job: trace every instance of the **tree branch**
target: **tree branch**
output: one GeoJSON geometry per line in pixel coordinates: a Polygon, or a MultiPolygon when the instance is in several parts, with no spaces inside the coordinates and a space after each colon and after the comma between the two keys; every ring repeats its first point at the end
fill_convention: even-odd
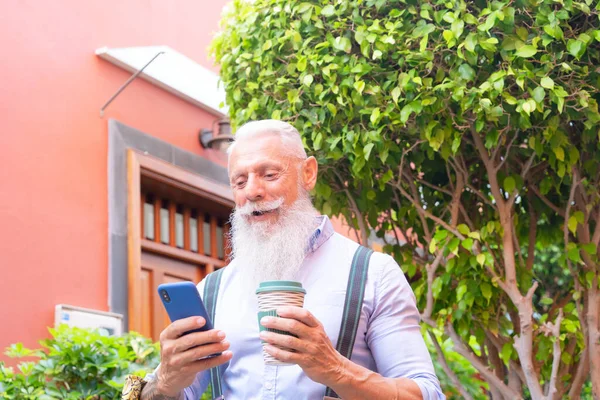
{"type": "Polygon", "coordinates": [[[524,181],[525,179],[525,177],[531,168],[536,155],[535,151],[530,157],[523,168],[522,172],[521,173],[521,177],[524,181]]]}
{"type": "Polygon", "coordinates": [[[517,236],[515,224],[512,224],[513,232],[513,242],[518,254],[519,258],[519,260],[522,266],[525,266],[525,262],[523,256],[522,250],[517,236]]]}
{"type": "Polygon", "coordinates": [[[332,170],[339,180],[342,188],[346,195],[350,204],[351,208],[355,215],[358,223],[361,236],[360,240],[360,244],[368,247],[368,231],[362,214],[360,211],[356,202],[345,184],[345,182],[340,175],[334,168],[332,170]]]}
{"type": "Polygon", "coordinates": [[[589,356],[588,352],[584,350],[582,353],[580,361],[577,367],[576,372],[572,381],[571,387],[568,394],[570,399],[579,399],[581,391],[589,373],[589,356]]]}
{"type": "Polygon", "coordinates": [[[522,400],[522,394],[510,388],[493,373],[487,366],[483,364],[475,354],[462,343],[461,339],[454,329],[452,324],[446,324],[446,332],[450,337],[453,342],[455,351],[467,359],[479,372],[489,384],[497,388],[506,399],[517,400],[522,400]]]}
{"type": "Polygon", "coordinates": [[[431,338],[436,350],[438,361],[441,364],[442,368],[453,384],[453,387],[458,390],[463,399],[469,400],[473,400],[473,398],[460,381],[457,376],[452,370],[449,366],[445,357],[442,349],[435,335],[432,331],[428,330],[429,335],[431,338]]]}
{"type": "MultiPolygon", "coordinates": [[[[518,129],[517,131],[509,143],[506,149],[506,151],[504,157],[501,161],[495,168],[496,173],[499,171],[504,164],[508,158],[511,148],[514,142],[518,136],[518,129]]],[[[494,156],[493,161],[495,161],[495,157],[496,155],[494,152],[494,156]]]]}
{"type": "Polygon", "coordinates": [[[500,212],[502,215],[505,202],[505,200],[500,190],[500,186],[497,179],[497,171],[494,165],[493,160],[490,159],[488,152],[483,143],[481,138],[474,128],[475,127],[471,127],[471,134],[472,134],[475,146],[478,151],[483,162],[488,175],[488,179],[489,181],[492,194],[498,206],[500,212]]]}
{"type": "Polygon", "coordinates": [[[493,208],[495,208],[495,204],[487,197],[480,191],[470,184],[467,183],[466,185],[468,189],[478,196],[487,204],[493,208]]]}
{"type": "Polygon", "coordinates": [[[597,216],[595,220],[596,224],[592,239],[592,243],[596,245],[596,247],[600,246],[600,206],[597,213],[597,216]]]}
{"type": "Polygon", "coordinates": [[[561,216],[564,216],[564,211],[554,204],[545,196],[533,185],[529,185],[528,188],[534,192],[538,198],[539,198],[550,208],[556,213],[561,216]]]}
{"type": "Polygon", "coordinates": [[[529,222],[528,248],[528,250],[526,265],[526,270],[531,271],[532,270],[535,258],[535,249],[537,234],[537,216],[533,204],[532,197],[532,193],[528,191],[528,199],[530,219],[529,222]]]}
{"type": "Polygon", "coordinates": [[[553,325],[549,323],[550,333],[554,336],[555,340],[553,346],[553,356],[552,369],[551,374],[550,383],[547,389],[546,396],[546,400],[554,400],[554,397],[558,390],[556,386],[557,377],[558,371],[560,364],[561,359],[560,334],[560,328],[563,317],[563,311],[561,308],[554,324],[553,325]]]}
{"type": "Polygon", "coordinates": [[[543,393],[532,359],[533,353],[533,311],[532,298],[534,293],[538,286],[537,280],[528,291],[527,294],[518,301],[513,300],[519,312],[520,328],[520,333],[514,336],[515,347],[519,356],[528,387],[533,399],[543,399],[543,393]]]}
{"type": "Polygon", "coordinates": [[[443,258],[443,254],[445,249],[445,248],[439,250],[437,256],[431,264],[426,264],[427,280],[427,295],[426,306],[421,318],[424,320],[432,318],[431,317],[434,305],[433,291],[432,288],[433,282],[435,277],[435,273],[440,263],[443,258]]]}
{"type": "Polygon", "coordinates": [[[401,194],[414,204],[419,212],[423,214],[426,217],[437,223],[445,229],[452,233],[461,240],[467,239],[462,234],[452,227],[447,223],[440,219],[421,207],[420,203],[414,202],[412,198],[400,185],[396,185],[401,194]]]}

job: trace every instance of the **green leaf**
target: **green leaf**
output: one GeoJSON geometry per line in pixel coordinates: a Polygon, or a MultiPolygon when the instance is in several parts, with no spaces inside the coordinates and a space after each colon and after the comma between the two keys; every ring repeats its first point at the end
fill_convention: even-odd
{"type": "Polygon", "coordinates": [[[475,72],[471,66],[465,63],[462,63],[458,69],[459,74],[462,79],[469,81],[473,80],[475,76],[475,72]]]}
{"type": "Polygon", "coordinates": [[[534,47],[530,45],[525,45],[521,47],[515,52],[516,57],[517,56],[523,58],[528,58],[532,57],[537,54],[537,49],[534,47]]]}
{"type": "Polygon", "coordinates": [[[380,112],[379,108],[374,108],[372,111],[370,118],[371,123],[374,125],[378,122],[380,116],[380,112]]]}
{"type": "Polygon", "coordinates": [[[541,86],[544,88],[549,89],[553,89],[554,87],[554,82],[551,78],[546,76],[547,77],[542,78],[541,82],[541,86]]]}
{"type": "Polygon", "coordinates": [[[577,263],[581,261],[579,250],[576,245],[574,245],[567,250],[567,257],[572,261],[577,263]]]}
{"type": "Polygon", "coordinates": [[[580,246],[582,249],[590,255],[596,255],[597,253],[597,247],[595,244],[591,243],[587,243],[580,246]]]}
{"type": "Polygon", "coordinates": [[[472,247],[474,242],[472,238],[465,238],[461,243],[465,250],[470,251],[468,252],[472,251],[472,247]]]}
{"type": "Polygon", "coordinates": [[[411,104],[407,104],[402,108],[401,113],[400,119],[402,123],[406,123],[407,122],[409,118],[411,113],[413,112],[413,108],[411,104]]]}
{"type": "Polygon", "coordinates": [[[557,159],[561,161],[564,161],[564,149],[561,147],[556,147],[552,149],[557,159]]]}
{"type": "Polygon", "coordinates": [[[503,345],[500,355],[500,356],[504,363],[508,365],[513,351],[513,347],[512,343],[508,342],[503,345]]]}
{"type": "Polygon", "coordinates": [[[327,17],[331,16],[335,14],[335,7],[332,5],[326,5],[321,11],[321,15],[327,17]]]}
{"type": "Polygon", "coordinates": [[[491,299],[492,293],[491,285],[490,284],[486,282],[482,282],[480,286],[481,292],[484,297],[489,301],[491,299]]]}
{"type": "Polygon", "coordinates": [[[432,254],[434,254],[437,249],[437,242],[435,238],[431,240],[429,244],[429,252],[432,254]]]}
{"type": "Polygon", "coordinates": [[[364,147],[363,152],[364,150],[364,156],[365,160],[368,160],[370,156],[372,150],[374,146],[374,143],[369,143],[364,147]]]}
{"type": "Polygon", "coordinates": [[[468,235],[469,237],[477,240],[481,240],[480,233],[478,232],[470,232],[468,235]]]}
{"type": "Polygon", "coordinates": [[[515,179],[511,176],[509,176],[504,179],[504,181],[503,185],[505,192],[506,192],[510,194],[514,191],[516,187],[516,183],[515,179]]]}
{"type": "Polygon", "coordinates": [[[461,282],[457,288],[456,293],[456,297],[457,301],[460,301],[463,297],[467,290],[467,287],[464,281],[462,282],[461,282]]]}
{"type": "Polygon", "coordinates": [[[541,304],[546,305],[551,305],[553,303],[553,299],[548,297],[543,297],[540,301],[541,304]]]}
{"type": "Polygon", "coordinates": [[[545,96],[545,91],[541,86],[539,87],[538,87],[534,90],[533,91],[532,95],[535,101],[540,104],[543,103],[545,96]]]}
{"type": "Polygon", "coordinates": [[[379,50],[375,50],[373,53],[372,58],[374,60],[380,59],[381,58],[383,53],[379,50]]]}
{"type": "Polygon", "coordinates": [[[453,38],[454,40],[454,34],[453,32],[449,30],[444,30],[442,36],[443,34],[443,37],[446,41],[448,44],[453,38]]]}
{"type": "Polygon", "coordinates": [[[307,65],[307,61],[306,57],[300,57],[298,60],[296,67],[299,72],[302,72],[306,70],[307,65]]]}
{"type": "Polygon", "coordinates": [[[476,34],[472,33],[469,33],[465,39],[464,44],[466,49],[470,52],[475,52],[475,48],[477,44],[477,38],[476,34]]]}
{"type": "Polygon", "coordinates": [[[587,271],[585,275],[585,277],[587,284],[588,288],[591,288],[593,284],[593,280],[595,275],[595,272],[593,271],[587,271]]]}
{"type": "Polygon", "coordinates": [[[308,74],[304,76],[303,80],[303,84],[307,86],[308,87],[310,87],[313,82],[314,79],[312,75],[308,74]]]}
{"type": "Polygon", "coordinates": [[[351,51],[352,45],[350,39],[340,36],[334,39],[334,48],[341,51],[348,53],[352,52],[351,51]]]}
{"type": "Polygon", "coordinates": [[[466,236],[467,235],[469,235],[470,231],[469,227],[467,225],[463,224],[459,224],[457,227],[457,230],[462,234],[466,236]]]}
{"type": "Polygon", "coordinates": [[[577,220],[574,216],[570,216],[569,220],[568,221],[568,227],[570,231],[574,234],[576,233],[577,225],[577,220]]]}
{"type": "Polygon", "coordinates": [[[355,82],[353,86],[361,95],[365,87],[365,82],[361,80],[359,80],[355,82]]]}
{"type": "Polygon", "coordinates": [[[479,254],[478,254],[476,258],[479,265],[483,266],[486,260],[485,254],[481,253],[479,254]]]}
{"type": "Polygon", "coordinates": [[[574,57],[578,59],[581,56],[584,49],[584,43],[578,40],[569,39],[567,43],[567,49],[569,53],[570,54],[574,57]]]}
{"type": "Polygon", "coordinates": [[[394,87],[396,88],[392,89],[391,93],[393,101],[397,104],[398,100],[399,97],[401,93],[401,89],[398,87],[394,87]]]}

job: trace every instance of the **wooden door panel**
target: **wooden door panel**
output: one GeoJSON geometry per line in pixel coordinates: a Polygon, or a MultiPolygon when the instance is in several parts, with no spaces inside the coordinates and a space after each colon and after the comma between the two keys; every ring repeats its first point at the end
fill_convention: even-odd
{"type": "Polygon", "coordinates": [[[160,284],[187,281],[191,281],[196,284],[202,279],[205,274],[206,268],[202,265],[195,265],[163,256],[146,252],[142,252],[141,262],[142,266],[142,291],[143,305],[139,310],[142,314],[141,318],[143,329],[142,334],[152,337],[153,340],[157,341],[162,331],[170,322],[167,314],[157,293],[157,288],[160,284]]]}
{"type": "Polygon", "coordinates": [[[153,332],[152,331],[152,316],[151,307],[153,303],[152,294],[153,296],[152,274],[152,270],[142,268],[141,274],[140,276],[141,280],[140,284],[141,284],[142,301],[141,308],[141,323],[142,325],[140,333],[147,337],[151,337],[153,332]]]}

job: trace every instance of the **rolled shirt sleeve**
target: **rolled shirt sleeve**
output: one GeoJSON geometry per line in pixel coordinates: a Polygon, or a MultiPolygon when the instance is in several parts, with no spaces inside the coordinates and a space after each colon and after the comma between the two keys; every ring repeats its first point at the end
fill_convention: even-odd
{"type": "Polygon", "coordinates": [[[375,298],[373,311],[370,317],[366,340],[375,360],[378,372],[385,377],[395,378],[400,377],[412,379],[420,387],[424,400],[444,400],[445,396],[442,391],[434,370],[431,358],[422,336],[419,323],[420,319],[414,294],[402,271],[392,257],[385,256],[375,288],[375,298]]]}

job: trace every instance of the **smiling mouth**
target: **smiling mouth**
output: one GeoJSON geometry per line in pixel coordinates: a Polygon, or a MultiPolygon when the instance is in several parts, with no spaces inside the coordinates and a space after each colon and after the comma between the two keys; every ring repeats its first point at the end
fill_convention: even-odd
{"type": "Polygon", "coordinates": [[[254,211],[250,214],[253,216],[257,216],[255,217],[261,216],[267,214],[269,214],[275,211],[275,209],[271,210],[265,211],[254,211]]]}

